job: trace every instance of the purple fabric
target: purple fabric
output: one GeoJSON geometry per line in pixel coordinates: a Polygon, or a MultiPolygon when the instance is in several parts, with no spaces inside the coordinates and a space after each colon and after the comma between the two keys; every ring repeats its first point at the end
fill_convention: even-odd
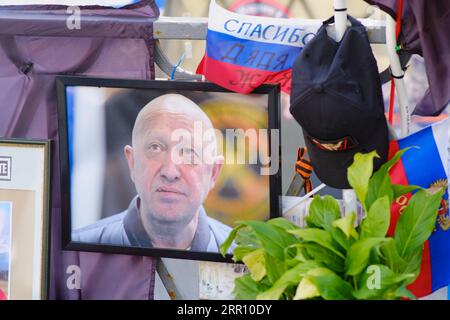
{"type": "Polygon", "coordinates": [[[127,299],[142,300],[152,299],[155,279],[155,262],[153,258],[146,257],[106,254],[92,253],[82,253],[79,257],[79,263],[82,273],[80,299],[119,299],[123,300],[127,299]],[[84,288],[89,288],[89,290],[83,289],[84,288]]]}
{"type": "Polygon", "coordinates": [[[66,6],[32,6],[0,7],[0,136],[5,137],[51,139],[53,143],[52,150],[51,258],[49,299],[153,299],[156,262],[153,258],[95,253],[62,251],[59,159],[58,152],[58,131],[55,74],[142,79],[154,79],[154,53],[152,37],[152,21],[158,17],[159,11],[153,1],[142,1],[138,3],[118,9],[99,7],[81,7],[81,30],[69,30],[66,26],[66,6]],[[81,290],[69,289],[67,283],[70,275],[65,272],[70,265],[80,266],[81,275],[81,290]]]}
{"type": "MultiPolygon", "coordinates": [[[[399,42],[404,45],[404,50],[410,53],[418,54],[424,57],[431,98],[426,97],[415,107],[414,114],[425,116],[435,116],[440,114],[445,108],[450,99],[450,38],[449,34],[450,28],[450,0],[416,0],[412,1],[404,0],[403,3],[402,26],[399,42]]],[[[396,19],[397,14],[397,0],[364,0],[370,4],[377,5],[396,19]]]]}

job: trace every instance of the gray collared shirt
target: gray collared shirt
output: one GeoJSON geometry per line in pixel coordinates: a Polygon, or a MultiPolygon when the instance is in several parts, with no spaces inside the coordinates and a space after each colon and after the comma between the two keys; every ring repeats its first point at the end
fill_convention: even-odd
{"type": "MultiPolygon", "coordinates": [[[[72,236],[72,241],[86,243],[105,244],[125,246],[146,247],[152,247],[152,243],[143,226],[140,216],[137,204],[137,195],[131,202],[127,210],[80,229],[73,231],[72,236]]],[[[228,226],[214,219],[207,216],[203,206],[199,210],[198,224],[197,229],[192,242],[190,250],[202,252],[214,252],[218,253],[220,245],[225,241],[232,229],[228,226]]],[[[234,248],[234,244],[227,252],[231,254],[234,248]]]]}

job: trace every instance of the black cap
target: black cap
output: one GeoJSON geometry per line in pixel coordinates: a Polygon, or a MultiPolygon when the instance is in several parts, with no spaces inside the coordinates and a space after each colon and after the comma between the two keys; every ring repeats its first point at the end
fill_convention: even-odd
{"type": "Polygon", "coordinates": [[[302,127],[305,141],[314,170],[320,180],[331,187],[343,189],[350,188],[347,178],[347,168],[352,164],[354,155],[359,152],[365,153],[376,150],[380,157],[374,161],[374,171],[387,160],[389,141],[379,74],[376,62],[370,46],[365,28],[358,20],[348,16],[350,23],[340,43],[329,37],[326,31],[326,26],[335,20],[332,18],[324,22],[315,37],[308,42],[295,62],[292,71],[292,84],[290,112],[302,127]]]}

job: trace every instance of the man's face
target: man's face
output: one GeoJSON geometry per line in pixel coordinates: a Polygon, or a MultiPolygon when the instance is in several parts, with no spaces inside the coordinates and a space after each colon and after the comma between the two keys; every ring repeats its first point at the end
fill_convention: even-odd
{"type": "Polygon", "coordinates": [[[201,150],[197,150],[187,141],[172,141],[172,133],[179,128],[189,131],[194,137],[194,121],[184,115],[170,114],[153,116],[146,124],[134,143],[133,148],[125,146],[125,154],[127,158],[131,175],[140,199],[140,211],[151,221],[156,219],[160,222],[187,224],[191,221],[213,187],[221,167],[219,163],[212,164],[198,163],[193,161],[180,163],[179,158],[174,157],[175,154],[193,159],[198,156],[201,150]]]}

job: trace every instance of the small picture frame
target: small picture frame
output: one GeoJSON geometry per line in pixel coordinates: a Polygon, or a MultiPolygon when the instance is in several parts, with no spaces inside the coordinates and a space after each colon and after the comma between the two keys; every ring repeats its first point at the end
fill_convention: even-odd
{"type": "Polygon", "coordinates": [[[50,141],[44,140],[10,139],[0,138],[0,299],[15,300],[42,300],[48,298],[48,292],[50,240],[50,179],[51,175],[50,164],[50,141]]]}
{"type": "Polygon", "coordinates": [[[231,262],[233,243],[224,258],[218,250],[238,220],[265,220],[280,216],[281,175],[280,158],[280,90],[278,85],[265,84],[248,95],[236,94],[209,82],[150,81],[57,76],[63,224],[63,243],[66,250],[102,252],[225,262],[231,262]]]}

